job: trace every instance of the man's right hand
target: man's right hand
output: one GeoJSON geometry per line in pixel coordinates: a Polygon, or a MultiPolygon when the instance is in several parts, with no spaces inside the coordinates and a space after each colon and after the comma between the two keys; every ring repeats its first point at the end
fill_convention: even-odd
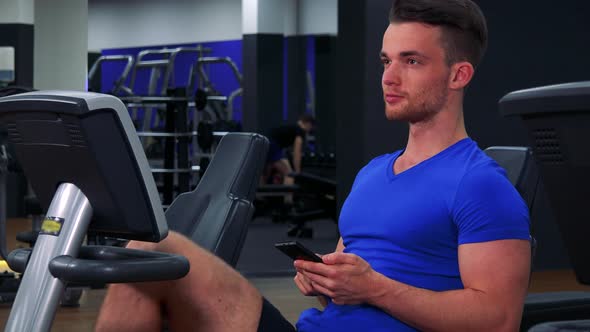
{"type": "Polygon", "coordinates": [[[326,297],[314,289],[314,288],[309,279],[299,272],[298,271],[295,277],[294,276],[294,281],[297,286],[303,295],[308,296],[317,296],[318,301],[320,302],[323,307],[326,307],[328,303],[326,297]]]}
{"type": "MultiPolygon", "coordinates": [[[[297,286],[303,295],[308,296],[316,296],[321,304],[326,307],[328,303],[327,297],[315,289],[312,284],[310,280],[306,277],[296,267],[297,273],[295,277],[294,276],[294,281],[297,286]]],[[[344,248],[343,239],[340,237],[336,247],[335,252],[343,252],[344,248]]]]}
{"type": "Polygon", "coordinates": [[[311,281],[301,273],[300,274],[299,270],[294,278],[294,281],[297,286],[302,294],[306,296],[316,296],[321,295],[316,291],[311,283],[311,281]]]}

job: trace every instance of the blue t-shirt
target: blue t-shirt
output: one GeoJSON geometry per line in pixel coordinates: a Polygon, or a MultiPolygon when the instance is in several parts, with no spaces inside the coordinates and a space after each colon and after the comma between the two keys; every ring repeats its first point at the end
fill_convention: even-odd
{"type": "MultiPolygon", "coordinates": [[[[342,208],[339,222],[339,226],[346,253],[353,253],[365,259],[374,270],[390,278],[409,285],[436,291],[443,291],[463,288],[458,265],[458,246],[462,244],[507,239],[530,239],[528,208],[500,166],[483,152],[474,141],[467,137],[432,157],[397,175],[393,171],[393,164],[403,151],[399,151],[375,158],[358,173],[351,191],[342,208]]],[[[298,331],[306,332],[323,331],[414,331],[416,330],[378,308],[368,305],[336,305],[330,302],[324,310],[308,309],[302,313],[297,324],[298,331]]]]}

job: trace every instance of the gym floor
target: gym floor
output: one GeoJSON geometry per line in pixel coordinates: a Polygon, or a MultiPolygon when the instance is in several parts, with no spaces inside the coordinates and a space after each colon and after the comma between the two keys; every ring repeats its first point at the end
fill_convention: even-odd
{"type": "MultiPolygon", "coordinates": [[[[282,312],[289,321],[295,322],[301,311],[312,306],[319,307],[318,302],[313,298],[301,296],[292,281],[292,277],[253,278],[249,279],[261,292],[267,298],[282,312]]],[[[89,290],[85,291],[80,301],[80,306],[76,308],[59,308],[51,331],[70,332],[81,332],[92,331],[103,298],[106,291],[102,289],[98,290],[89,290]]],[[[541,292],[571,290],[579,290],[590,291],[590,286],[584,286],[577,283],[575,276],[571,270],[549,270],[547,271],[533,272],[529,292],[541,292]]],[[[8,241],[8,248],[14,248],[18,245],[14,239],[17,231],[30,229],[30,221],[25,219],[9,219],[7,227],[8,241]]],[[[10,305],[1,305],[0,310],[0,328],[3,329],[9,314],[10,305]]]]}

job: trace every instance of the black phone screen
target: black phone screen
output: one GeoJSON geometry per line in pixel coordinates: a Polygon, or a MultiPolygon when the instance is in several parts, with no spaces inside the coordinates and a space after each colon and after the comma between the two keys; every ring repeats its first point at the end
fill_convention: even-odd
{"type": "Polygon", "coordinates": [[[284,242],[276,243],[275,247],[290,257],[294,260],[299,259],[311,261],[316,262],[322,262],[322,258],[296,241],[290,241],[288,242],[284,242]]]}

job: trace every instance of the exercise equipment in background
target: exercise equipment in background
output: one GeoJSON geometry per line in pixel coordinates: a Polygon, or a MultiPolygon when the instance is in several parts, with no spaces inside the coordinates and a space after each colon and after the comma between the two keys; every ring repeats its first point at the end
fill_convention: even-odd
{"type": "MultiPolygon", "coordinates": [[[[242,94],[243,84],[243,77],[234,61],[228,57],[202,57],[197,59],[191,66],[187,87],[189,94],[194,92],[196,109],[206,114],[205,120],[212,122],[216,130],[225,131],[240,131],[236,129],[237,124],[233,120],[233,112],[235,99],[242,94]],[[205,67],[212,65],[224,65],[230,68],[238,84],[238,88],[233,91],[227,96],[222,95],[215,87],[215,85],[206,72],[205,67]]],[[[197,118],[193,122],[198,123],[197,118]]]]}
{"type": "Polygon", "coordinates": [[[107,93],[117,96],[130,96],[134,94],[131,88],[125,85],[129,74],[134,64],[134,57],[131,55],[108,55],[104,56],[100,56],[93,64],[88,74],[88,83],[89,81],[88,91],[97,92],[101,92],[101,87],[92,85],[95,76],[102,67],[101,66],[105,63],[125,62],[125,65],[119,76],[115,79],[111,87],[107,93]]]}
{"type": "MultiPolygon", "coordinates": [[[[590,82],[577,82],[536,88],[512,92],[502,98],[499,104],[502,116],[519,116],[526,126],[533,151],[533,155],[539,170],[540,176],[578,281],[582,284],[590,285],[590,243],[588,239],[590,228],[587,222],[590,218],[590,211],[586,207],[590,194],[590,151],[588,147],[590,122],[590,82]]],[[[523,322],[527,328],[534,324],[560,320],[569,320],[569,322],[546,323],[531,329],[537,332],[544,331],[587,331],[590,327],[590,292],[553,292],[529,294],[525,303],[523,322]],[[587,319],[577,322],[572,320],[587,319]]],[[[538,246],[544,246],[540,240],[538,246]]]]}
{"type": "Polygon", "coordinates": [[[295,237],[309,238],[313,237],[313,230],[305,224],[309,222],[320,219],[330,219],[337,223],[337,208],[336,193],[337,183],[334,179],[325,177],[310,173],[303,172],[291,175],[294,177],[294,185],[273,184],[261,185],[258,189],[255,204],[257,208],[256,213],[257,216],[270,216],[274,222],[286,222],[293,225],[288,231],[287,235],[295,237]],[[284,197],[287,195],[293,195],[293,205],[284,204],[284,197]]]}

